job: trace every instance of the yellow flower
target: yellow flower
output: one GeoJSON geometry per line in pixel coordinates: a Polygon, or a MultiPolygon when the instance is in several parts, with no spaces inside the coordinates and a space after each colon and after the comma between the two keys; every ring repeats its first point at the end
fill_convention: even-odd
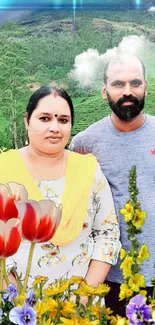
{"type": "Polygon", "coordinates": [[[154,313],[155,311],[155,301],[154,299],[151,303],[151,308],[154,313]]]}
{"type": "Polygon", "coordinates": [[[97,317],[98,318],[100,318],[100,314],[101,310],[102,307],[99,305],[92,305],[88,307],[88,309],[91,313],[93,315],[97,317]]]}
{"type": "Polygon", "coordinates": [[[132,201],[127,201],[129,202],[125,204],[124,208],[120,210],[120,212],[124,217],[125,222],[129,222],[133,217],[134,213],[134,208],[131,202],[132,201]]]}
{"type": "Polygon", "coordinates": [[[129,287],[127,284],[123,283],[120,287],[119,300],[123,300],[123,299],[131,297],[133,292],[129,287]]]}
{"type": "Polygon", "coordinates": [[[104,296],[110,291],[110,287],[109,289],[108,285],[104,284],[99,284],[99,286],[97,287],[90,286],[85,283],[80,286],[82,287],[79,287],[75,292],[74,290],[74,294],[82,296],[91,296],[95,295],[96,297],[96,295],[100,296],[100,295],[104,296]]]}
{"type": "Polygon", "coordinates": [[[69,301],[64,301],[66,302],[61,302],[61,314],[65,317],[69,316],[67,315],[70,314],[75,314],[76,312],[76,308],[75,310],[76,305],[69,301]]]}
{"type": "Polygon", "coordinates": [[[48,296],[52,296],[64,293],[65,289],[66,291],[69,285],[69,281],[67,280],[61,280],[59,281],[54,285],[55,284],[51,284],[48,288],[43,290],[44,295],[48,296]]]}
{"type": "Polygon", "coordinates": [[[145,282],[144,275],[138,274],[139,273],[135,274],[136,275],[130,277],[129,281],[129,285],[133,291],[134,291],[138,292],[140,287],[145,287],[145,282]]]}
{"type": "Polygon", "coordinates": [[[52,322],[50,318],[48,320],[42,323],[42,325],[54,325],[54,323],[52,322]]]}
{"type": "Polygon", "coordinates": [[[22,295],[19,295],[15,300],[14,298],[14,302],[15,306],[19,306],[23,305],[24,302],[26,297],[26,294],[22,295]]]}
{"type": "Polygon", "coordinates": [[[51,299],[47,298],[46,297],[45,301],[48,311],[50,311],[50,312],[57,309],[58,307],[58,302],[56,300],[49,298],[51,299]]]}
{"type": "Polygon", "coordinates": [[[147,296],[147,291],[145,290],[141,290],[140,289],[139,294],[145,297],[147,296]]]}
{"type": "Polygon", "coordinates": [[[34,282],[31,284],[34,286],[43,282],[46,282],[48,279],[48,277],[42,276],[36,276],[34,282]]]}
{"type": "Polygon", "coordinates": [[[122,248],[121,247],[120,254],[120,258],[121,260],[125,258],[124,257],[126,256],[126,251],[122,248]]]}
{"type": "Polygon", "coordinates": [[[135,215],[134,220],[132,220],[133,225],[137,228],[135,229],[138,229],[142,227],[144,223],[146,216],[146,212],[144,211],[139,210],[141,209],[136,209],[135,211],[135,215]]]}
{"type": "Polygon", "coordinates": [[[111,316],[111,319],[110,324],[113,325],[125,325],[129,324],[128,320],[124,317],[122,318],[121,316],[117,315],[115,316],[111,316]]]}
{"type": "Polygon", "coordinates": [[[134,258],[130,257],[127,256],[121,264],[120,266],[120,270],[121,268],[123,273],[124,278],[126,278],[132,275],[132,271],[131,271],[133,263],[133,259],[134,258]]]}
{"type": "Polygon", "coordinates": [[[72,276],[70,280],[69,281],[70,286],[71,285],[76,284],[74,283],[81,284],[86,283],[86,281],[81,277],[72,276]]]}
{"type": "Polygon", "coordinates": [[[145,245],[142,245],[139,251],[139,253],[137,258],[137,262],[138,264],[142,264],[144,260],[149,258],[150,256],[148,249],[148,246],[144,244],[145,245]]]}
{"type": "Polygon", "coordinates": [[[74,291],[75,296],[76,295],[85,296],[93,296],[94,294],[94,287],[90,286],[91,287],[87,286],[81,286],[81,287],[74,291]]]}
{"type": "Polygon", "coordinates": [[[48,308],[46,303],[42,301],[38,301],[37,305],[35,306],[35,310],[37,314],[37,318],[40,319],[41,319],[42,315],[49,310],[48,309],[48,308]]]}
{"type": "Polygon", "coordinates": [[[118,325],[123,325],[127,324],[128,321],[127,320],[124,316],[123,318],[118,319],[117,324],[118,325]]]}
{"type": "Polygon", "coordinates": [[[108,285],[104,284],[98,284],[100,285],[96,288],[94,288],[94,295],[95,295],[102,296],[100,295],[104,296],[109,293],[110,289],[110,287],[108,285]]]}
{"type": "Polygon", "coordinates": [[[64,325],[97,325],[99,324],[99,320],[92,321],[88,321],[90,320],[86,318],[83,318],[72,316],[72,319],[67,319],[63,317],[60,317],[60,320],[63,322],[58,324],[59,325],[61,324],[62,325],[66,324],[64,325]]]}
{"type": "Polygon", "coordinates": [[[103,310],[106,316],[106,319],[110,320],[111,319],[111,315],[113,312],[110,308],[106,308],[105,305],[101,306],[98,304],[94,305],[90,305],[92,306],[88,307],[88,310],[90,310],[91,314],[95,316],[96,316],[97,319],[100,319],[101,315],[101,313],[103,310]]]}

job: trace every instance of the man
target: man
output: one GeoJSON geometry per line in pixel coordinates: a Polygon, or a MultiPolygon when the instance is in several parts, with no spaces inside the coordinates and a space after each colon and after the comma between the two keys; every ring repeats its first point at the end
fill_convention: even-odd
{"type": "MultiPolygon", "coordinates": [[[[137,198],[140,200],[142,209],[147,212],[142,234],[138,235],[138,242],[148,244],[151,258],[145,261],[141,271],[145,275],[147,290],[152,293],[151,283],[150,279],[155,275],[154,265],[155,259],[155,117],[150,115],[144,114],[143,110],[145,98],[147,91],[147,83],[145,80],[145,69],[143,64],[136,56],[129,54],[120,54],[111,59],[105,68],[104,81],[102,92],[103,99],[107,99],[112,111],[111,116],[108,116],[88,127],[85,131],[81,132],[73,138],[71,145],[71,149],[84,154],[93,152],[101,166],[103,172],[107,178],[111,187],[119,220],[122,246],[125,250],[129,248],[129,242],[127,238],[126,227],[123,217],[119,212],[129,197],[128,188],[129,177],[129,172],[132,166],[136,164],[137,172],[137,186],[140,193],[137,198]]],[[[111,289],[109,294],[106,299],[106,303],[107,307],[111,307],[117,314],[124,315],[124,302],[118,302],[118,297],[120,285],[123,281],[119,261],[117,265],[112,267],[107,279],[111,289]]]]}

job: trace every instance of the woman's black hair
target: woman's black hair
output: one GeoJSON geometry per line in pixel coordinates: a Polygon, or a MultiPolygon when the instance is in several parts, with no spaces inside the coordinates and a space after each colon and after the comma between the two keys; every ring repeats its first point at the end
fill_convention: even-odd
{"type": "Polygon", "coordinates": [[[71,122],[73,127],[74,121],[74,109],[73,104],[71,98],[68,94],[64,89],[58,88],[56,86],[46,85],[44,86],[42,86],[32,94],[30,98],[26,109],[27,115],[27,121],[29,122],[30,119],[33,112],[36,108],[38,104],[39,100],[51,94],[55,91],[56,91],[59,96],[66,100],[69,106],[71,115],[71,122]]]}

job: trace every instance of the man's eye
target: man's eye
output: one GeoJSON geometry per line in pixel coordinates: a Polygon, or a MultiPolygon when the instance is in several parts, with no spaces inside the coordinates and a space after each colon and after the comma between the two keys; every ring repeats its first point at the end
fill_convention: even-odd
{"type": "Polygon", "coordinates": [[[46,122],[50,120],[49,117],[45,116],[42,116],[41,118],[40,116],[40,120],[44,121],[45,122],[46,122]]]}
{"type": "Polygon", "coordinates": [[[123,83],[119,81],[116,82],[112,85],[115,87],[122,87],[123,85],[123,83]]]}
{"type": "Polygon", "coordinates": [[[131,84],[133,87],[139,87],[137,86],[141,85],[141,81],[135,80],[136,81],[132,81],[131,84]]]}

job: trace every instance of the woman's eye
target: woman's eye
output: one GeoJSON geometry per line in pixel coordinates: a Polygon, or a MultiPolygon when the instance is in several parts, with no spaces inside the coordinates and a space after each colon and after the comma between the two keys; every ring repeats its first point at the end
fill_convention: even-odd
{"type": "Polygon", "coordinates": [[[65,124],[69,121],[67,119],[63,119],[63,118],[59,120],[61,123],[65,124]]]}
{"type": "Polygon", "coordinates": [[[40,121],[41,120],[46,122],[50,120],[49,117],[45,116],[40,117],[40,121]]]}

